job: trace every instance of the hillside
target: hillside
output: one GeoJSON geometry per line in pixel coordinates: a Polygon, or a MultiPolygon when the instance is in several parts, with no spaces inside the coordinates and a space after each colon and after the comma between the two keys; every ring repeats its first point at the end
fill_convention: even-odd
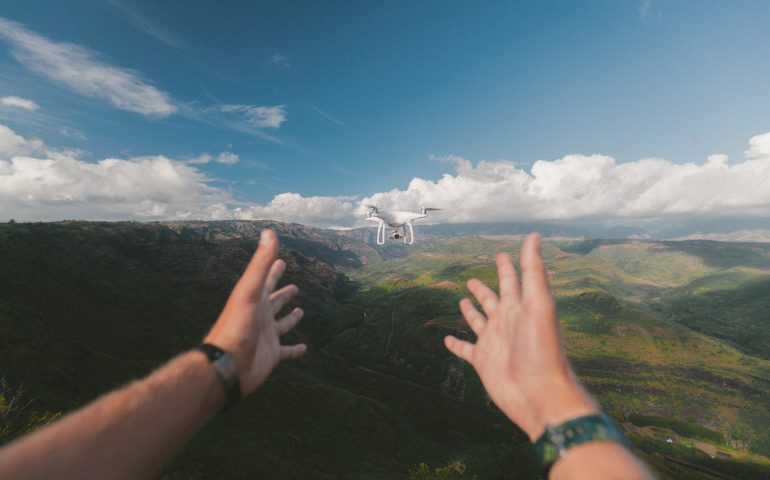
{"type": "MultiPolygon", "coordinates": [[[[770,363],[764,349],[770,342],[770,329],[763,306],[768,290],[761,290],[770,277],[770,246],[762,244],[728,244],[716,242],[660,242],[579,240],[554,238],[546,240],[543,247],[570,356],[582,380],[614,417],[625,423],[663,478],[703,478],[704,471],[670,460],[694,457],[688,463],[707,464],[710,472],[734,478],[756,478],[768,475],[770,447],[770,363]],[[720,452],[766,471],[740,470],[745,464],[715,461],[700,452],[720,452]],[[702,302],[705,292],[723,302],[702,302]],[[667,438],[678,439],[676,448],[666,445],[667,438]],[[682,316],[684,307],[700,313],[682,316]],[[744,312],[740,317],[733,314],[738,307],[744,312]],[[699,451],[685,449],[697,444],[699,451]]],[[[459,319],[455,306],[460,297],[468,295],[464,282],[473,276],[495,285],[493,259],[498,250],[517,254],[520,237],[483,236],[430,239],[415,245],[409,258],[388,260],[349,272],[352,278],[367,286],[362,295],[380,308],[371,310],[380,323],[369,328],[378,332],[383,344],[399,345],[388,368],[397,369],[397,363],[417,364],[423,346],[411,344],[432,328],[448,329],[472,337],[459,319]],[[421,326],[414,319],[424,319],[421,326]]]]}
{"type": "Polygon", "coordinates": [[[470,467],[485,478],[526,478],[535,470],[521,434],[483,401],[468,401],[436,386],[455,376],[456,363],[440,348],[427,364],[432,365],[434,378],[424,384],[358,363],[358,350],[378,346],[379,338],[367,339],[364,344],[344,344],[347,332],[356,331],[363,321],[361,306],[346,299],[359,289],[341,272],[382,261],[378,252],[363,243],[338,237],[332,233],[296,225],[245,222],[152,224],[74,223],[0,225],[0,373],[11,386],[23,386],[37,411],[69,411],[106,391],[144,375],[170,357],[197,344],[217,314],[255,247],[260,229],[269,226],[278,230],[283,245],[280,254],[288,263],[287,279],[303,289],[297,301],[307,313],[295,337],[309,342],[310,352],[298,362],[281,366],[255,396],[232,413],[217,418],[175,461],[166,474],[167,478],[343,478],[400,479],[421,461],[440,466],[456,458],[466,458],[470,467]]]}
{"type": "MultiPolygon", "coordinates": [[[[520,236],[429,237],[407,249],[394,242],[382,247],[309,227],[268,222],[66,223],[0,225],[0,373],[13,385],[24,385],[39,411],[67,411],[112,388],[143,375],[173,355],[196,344],[208,328],[255,247],[260,229],[268,225],[279,232],[289,280],[303,289],[297,301],[308,313],[294,336],[310,343],[310,351],[301,361],[281,366],[255,397],[211,424],[166,471],[166,478],[308,478],[398,479],[421,461],[440,466],[461,458],[480,479],[535,478],[535,468],[524,436],[490,405],[473,369],[447,354],[440,339],[447,333],[471,336],[456,307],[470,276],[495,284],[494,254],[501,250],[517,253],[520,236]]],[[[770,246],[758,243],[598,241],[554,237],[543,244],[570,357],[587,386],[625,427],[663,478],[770,478],[770,364],[766,347],[770,342],[770,323],[766,321],[765,298],[770,279],[770,246]]]]}

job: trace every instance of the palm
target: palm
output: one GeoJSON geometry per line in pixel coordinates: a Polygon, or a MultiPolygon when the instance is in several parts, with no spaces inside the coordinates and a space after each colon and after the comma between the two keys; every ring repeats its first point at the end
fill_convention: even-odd
{"type": "Polygon", "coordinates": [[[522,287],[519,286],[515,271],[509,257],[504,254],[498,256],[497,263],[500,280],[500,296],[475,278],[468,282],[468,287],[481,305],[486,315],[481,314],[467,298],[460,303],[461,311],[479,340],[474,344],[459,340],[451,336],[447,337],[446,344],[450,351],[472,364],[491,398],[497,405],[503,406],[513,421],[520,425],[526,425],[529,420],[527,416],[538,403],[536,392],[542,392],[544,387],[555,378],[560,379],[568,374],[569,368],[559,340],[554,304],[548,288],[544,266],[539,251],[538,237],[530,237],[522,247],[522,287]]]}
{"type": "Polygon", "coordinates": [[[275,291],[275,288],[285,269],[285,262],[276,259],[278,248],[278,242],[274,233],[266,230],[267,240],[262,242],[257,252],[233,291],[221,315],[206,340],[222,348],[233,356],[239,372],[243,394],[248,395],[265,381],[276,364],[283,360],[299,357],[306,351],[306,346],[302,344],[290,346],[281,345],[280,337],[295,327],[304,314],[298,307],[277,321],[275,317],[280,311],[298,292],[298,288],[292,284],[275,291]]]}

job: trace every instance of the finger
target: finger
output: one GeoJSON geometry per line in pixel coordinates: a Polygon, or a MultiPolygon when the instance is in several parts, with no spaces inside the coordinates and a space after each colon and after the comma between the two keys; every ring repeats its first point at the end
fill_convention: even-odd
{"type": "Polygon", "coordinates": [[[475,334],[478,336],[484,328],[486,323],[486,319],[473,305],[469,299],[464,298],[460,302],[460,309],[464,317],[475,334]]]}
{"type": "Polygon", "coordinates": [[[285,270],[286,265],[284,261],[280,259],[275,260],[271,266],[264,285],[263,289],[268,292],[271,292],[275,289],[276,285],[282,276],[285,270]]]}
{"type": "Polygon", "coordinates": [[[477,300],[478,300],[487,316],[491,315],[493,313],[498,302],[498,298],[497,294],[482,282],[472,277],[467,283],[468,288],[477,300]]]}
{"type": "Polygon", "coordinates": [[[239,293],[244,295],[250,299],[258,299],[262,292],[268,271],[276,258],[278,250],[278,238],[274,231],[265,228],[261,233],[258,249],[252,258],[236,287],[239,293]]]}
{"type": "Polygon", "coordinates": [[[280,361],[291,360],[295,359],[303,355],[307,350],[306,344],[296,344],[298,345],[287,346],[281,345],[279,352],[279,357],[280,361]]]}
{"type": "Polygon", "coordinates": [[[521,252],[522,287],[523,291],[522,296],[523,300],[536,301],[548,298],[550,296],[547,278],[544,264],[540,250],[541,236],[535,233],[528,236],[522,244],[521,252]]]}
{"type": "Polygon", "coordinates": [[[456,356],[472,364],[473,353],[475,348],[475,345],[465,341],[457,339],[456,337],[450,335],[445,337],[444,342],[447,349],[456,356]]]}
{"type": "Polygon", "coordinates": [[[296,326],[303,317],[304,313],[301,308],[295,308],[293,311],[284,317],[277,321],[277,325],[278,335],[281,336],[287,333],[296,327],[296,326]]]}
{"type": "Polygon", "coordinates": [[[518,281],[515,270],[509,255],[506,253],[499,253],[497,256],[497,264],[499,283],[500,297],[512,297],[517,300],[519,296],[519,288],[518,281]]]}
{"type": "Polygon", "coordinates": [[[277,291],[272,293],[269,298],[272,314],[274,316],[292,299],[296,296],[299,291],[298,287],[292,284],[283,287],[277,291]]]}

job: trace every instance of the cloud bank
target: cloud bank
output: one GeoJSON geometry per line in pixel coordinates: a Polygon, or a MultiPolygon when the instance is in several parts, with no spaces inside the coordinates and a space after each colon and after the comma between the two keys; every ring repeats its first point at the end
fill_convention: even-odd
{"type": "Polygon", "coordinates": [[[281,193],[265,204],[238,202],[229,191],[211,185],[212,180],[195,165],[209,162],[234,163],[238,156],[224,151],[216,157],[206,154],[186,160],[176,160],[161,156],[121,159],[110,158],[88,163],[71,153],[52,151],[39,140],[28,140],[0,124],[0,219],[33,220],[76,219],[271,219],[328,227],[349,227],[363,224],[364,204],[374,204],[383,209],[417,209],[422,206],[445,208],[435,216],[441,222],[574,221],[645,221],[686,217],[749,216],[770,216],[770,132],[750,138],[745,160],[731,164],[725,155],[710,155],[704,162],[677,164],[656,157],[618,164],[611,156],[573,154],[554,160],[537,160],[528,171],[509,161],[481,161],[475,164],[458,156],[441,157],[455,169],[436,180],[414,178],[405,189],[395,189],[362,198],[350,196],[306,196],[293,192],[281,193]]]}
{"type": "Polygon", "coordinates": [[[101,220],[182,218],[194,211],[203,212],[213,204],[231,201],[228,194],[208,184],[210,180],[202,173],[189,165],[161,156],[142,157],[126,159],[107,158],[94,163],[82,160],[70,153],[47,149],[41,141],[24,139],[7,127],[0,125],[0,217],[39,221],[67,219],[84,219],[101,220]]]}

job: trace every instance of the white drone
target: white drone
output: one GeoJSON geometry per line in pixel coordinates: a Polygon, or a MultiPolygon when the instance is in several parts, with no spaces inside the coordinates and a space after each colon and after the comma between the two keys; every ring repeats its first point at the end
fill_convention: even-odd
{"type": "Polygon", "coordinates": [[[420,213],[405,211],[384,211],[380,212],[376,206],[367,206],[368,210],[366,216],[366,220],[374,221],[378,222],[377,237],[377,244],[382,246],[385,242],[385,224],[394,229],[390,234],[390,237],[397,240],[403,238],[404,243],[410,245],[414,243],[414,234],[412,222],[419,219],[428,217],[428,211],[435,211],[441,209],[422,207],[420,213]],[[409,230],[409,235],[407,235],[407,225],[409,230]]]}

